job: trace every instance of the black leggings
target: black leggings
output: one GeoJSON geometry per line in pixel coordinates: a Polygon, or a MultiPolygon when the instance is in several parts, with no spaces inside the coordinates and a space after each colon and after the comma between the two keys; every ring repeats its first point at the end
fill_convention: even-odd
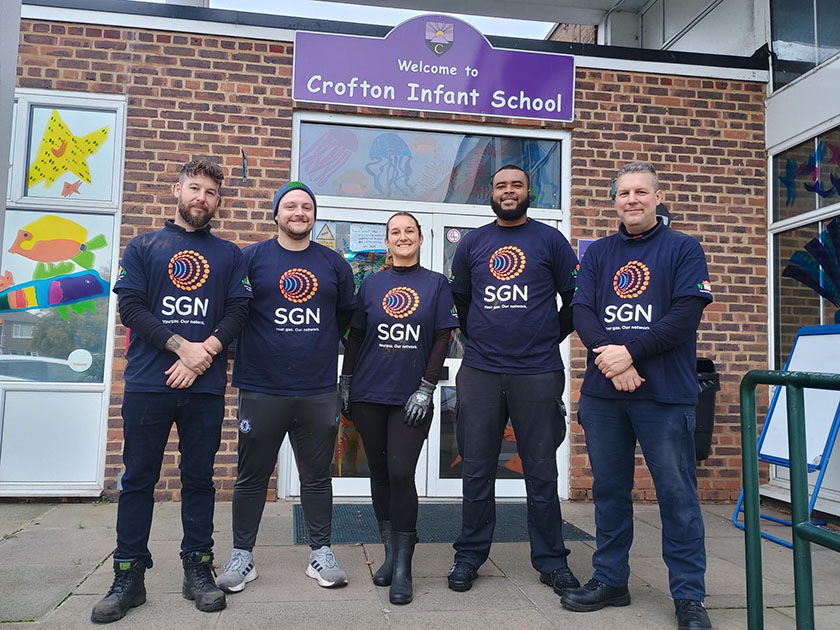
{"type": "Polygon", "coordinates": [[[378,521],[390,521],[394,531],[416,531],[418,500],[414,478],[417,462],[424,442],[428,435],[433,411],[431,407],[426,417],[418,427],[409,427],[404,422],[404,408],[400,406],[361,402],[353,402],[351,410],[352,421],[361,436],[371,473],[371,492],[374,510],[378,521]]]}

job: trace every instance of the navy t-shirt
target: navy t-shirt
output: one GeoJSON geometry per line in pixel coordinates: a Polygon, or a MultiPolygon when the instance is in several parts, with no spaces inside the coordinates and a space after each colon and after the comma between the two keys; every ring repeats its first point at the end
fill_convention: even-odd
{"type": "Polygon", "coordinates": [[[284,250],[275,237],[249,246],[243,250],[253,295],[249,316],[240,336],[235,358],[232,384],[241,389],[277,395],[295,396],[325,393],[336,388],[339,333],[336,315],[338,311],[351,311],[355,309],[354,285],[351,267],[337,252],[311,241],[305,251],[284,250]]]}
{"type": "Polygon", "coordinates": [[[358,293],[359,308],[354,314],[350,327],[365,330],[365,337],[355,366],[351,391],[351,400],[402,406],[416,390],[424,374],[433,343],[435,330],[458,327],[458,323],[448,280],[443,275],[420,267],[410,272],[397,272],[391,269],[381,271],[364,278],[358,293]]]}
{"type": "MultiPolygon", "coordinates": [[[[242,253],[236,245],[212,235],[208,228],[189,232],[167,220],[164,229],[136,237],[129,242],[123,255],[119,276],[113,290],[117,293],[122,289],[134,289],[146,293],[149,309],[174,333],[191,342],[202,342],[211,334],[224,315],[225,299],[232,298],[251,298],[242,253]]],[[[166,372],[178,359],[176,353],[154,347],[136,335],[132,335],[127,357],[128,361],[124,375],[126,392],[173,392],[166,384],[166,372]]],[[[221,353],[215,356],[209,369],[199,376],[188,390],[192,393],[224,394],[226,383],[227,353],[221,353]]]]}
{"type": "Polygon", "coordinates": [[[526,223],[513,227],[503,227],[494,222],[471,231],[465,235],[456,250],[452,266],[452,292],[470,296],[467,326],[468,339],[465,347],[463,363],[477,369],[500,373],[538,374],[564,369],[559,349],[561,334],[556,294],[574,289],[577,259],[567,240],[558,230],[530,219],[526,223]]]}
{"type": "MultiPolygon", "coordinates": [[[[704,251],[696,239],[660,223],[651,233],[641,238],[634,238],[622,231],[591,244],[582,260],[573,304],[584,304],[597,314],[600,324],[613,344],[623,345],[648,330],[668,312],[674,299],[682,297],[701,297],[709,302],[713,300],[704,251]]],[[[665,403],[696,404],[698,389],[696,373],[696,340],[693,334],[690,339],[666,352],[643,359],[634,365],[645,381],[635,392],[619,392],[591,360],[587,366],[581,392],[598,397],[629,399],[650,399],[665,403]]]]}

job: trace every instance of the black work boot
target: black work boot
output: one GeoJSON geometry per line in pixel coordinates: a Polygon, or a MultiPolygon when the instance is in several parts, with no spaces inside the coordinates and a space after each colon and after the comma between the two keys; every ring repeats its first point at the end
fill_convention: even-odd
{"type": "Polygon", "coordinates": [[[416,531],[402,532],[394,530],[391,534],[393,550],[393,572],[392,581],[389,593],[389,599],[392,604],[403,605],[410,603],[413,597],[413,591],[411,569],[412,558],[417,540],[416,531]]]}
{"type": "Polygon", "coordinates": [[[122,619],[130,608],[140,606],[146,602],[146,593],[144,579],[146,564],[144,559],[115,560],[113,565],[114,571],[114,580],[106,596],[94,605],[91,615],[91,621],[97,623],[108,623],[122,619]]]}
{"type": "Polygon", "coordinates": [[[390,586],[392,582],[393,564],[393,548],[391,538],[392,533],[390,521],[379,521],[379,529],[385,552],[385,558],[383,564],[378,568],[373,577],[373,583],[378,586],[390,586]]]}
{"type": "Polygon", "coordinates": [[[226,608],[226,600],[224,592],[215,585],[215,573],[212,567],[213,555],[211,551],[206,552],[194,552],[182,558],[182,562],[184,570],[184,579],[182,593],[185,599],[194,600],[197,609],[204,612],[214,612],[226,608]]]}
{"type": "Polygon", "coordinates": [[[629,605],[631,601],[630,593],[626,585],[621,587],[610,586],[592,577],[583,587],[564,590],[561,596],[561,603],[565,608],[577,612],[589,612],[599,610],[608,605],[619,607],[629,605]]]}
{"type": "Polygon", "coordinates": [[[674,599],[675,609],[675,615],[677,620],[678,630],[708,630],[712,628],[711,622],[703,605],[700,601],[683,599],[674,599]]]}

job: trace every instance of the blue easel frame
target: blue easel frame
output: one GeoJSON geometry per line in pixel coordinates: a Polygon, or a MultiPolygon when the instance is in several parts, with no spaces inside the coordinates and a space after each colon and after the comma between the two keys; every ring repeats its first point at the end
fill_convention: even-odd
{"type": "MultiPolygon", "coordinates": [[[[840,427],[840,403],[835,411],[831,427],[828,433],[819,464],[807,464],[807,473],[819,472],[808,507],[808,514],[809,520],[814,509],[822,484],[840,427]]],[[[781,388],[777,388],[774,394],[758,440],[758,460],[764,462],[790,468],[790,459],[761,454],[761,450],[769,428],[771,418],[781,392],[781,388]]],[[[783,369],[788,371],[798,339],[803,336],[835,334],[840,334],[840,325],[817,326],[803,327],[799,329],[789,358],[783,369]]],[[[732,516],[733,525],[743,531],[746,527],[738,521],[739,514],[743,512],[744,491],[742,487],[740,495],[732,516]]],[[[767,533],[761,531],[761,537],[792,549],[792,543],[767,533]]],[[[789,521],[764,514],[760,514],[760,518],[788,526],[793,524],[789,521]]],[[[824,525],[825,521],[810,521],[815,525],[824,525]]]]}

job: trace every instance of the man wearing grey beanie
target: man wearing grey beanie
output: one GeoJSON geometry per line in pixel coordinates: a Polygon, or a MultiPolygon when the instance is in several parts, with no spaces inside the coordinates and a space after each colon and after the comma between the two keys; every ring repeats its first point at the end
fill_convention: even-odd
{"type": "Polygon", "coordinates": [[[257,576],[253,553],[271,474],[275,468],[279,449],[288,432],[299,471],[302,505],[311,551],[306,573],[323,587],[339,587],[348,582],[330,547],[332,506],[331,466],[337,430],[337,343],[356,307],[353,277],[349,264],[336,252],[310,240],[318,206],[313,192],[304,183],[293,181],[280,187],[273,198],[273,213],[278,235],[247,247],[243,251],[254,297],[248,318],[237,347],[232,384],[239,389],[238,475],[233,496],[233,552],[216,584],[227,593],[239,592],[257,576]]]}

